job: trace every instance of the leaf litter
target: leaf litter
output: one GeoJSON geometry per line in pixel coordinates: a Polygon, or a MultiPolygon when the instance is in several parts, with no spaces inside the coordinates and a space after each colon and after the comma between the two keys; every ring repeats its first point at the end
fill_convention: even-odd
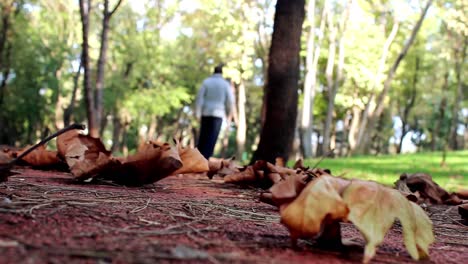
{"type": "MultiPolygon", "coordinates": [[[[390,235],[396,231],[401,230],[409,257],[419,259],[430,256],[437,259],[439,255],[429,252],[429,247],[434,241],[433,229],[437,238],[437,230],[423,209],[411,201],[421,203],[426,210],[425,204],[461,204],[464,198],[462,194],[449,194],[432,182],[431,176],[411,175],[402,175],[396,185],[398,191],[373,182],[357,180],[347,180],[332,176],[329,170],[317,168],[305,168],[299,160],[293,168],[286,168],[283,161],[278,158],[275,165],[261,160],[250,166],[241,167],[233,160],[213,160],[209,162],[195,149],[181,146],[176,140],[175,145],[157,142],[147,142],[133,155],[124,158],[112,156],[99,139],[92,138],[72,130],[57,137],[57,152],[49,151],[43,146],[22,159],[30,166],[39,167],[56,163],[55,159],[66,163],[75,180],[94,179],[94,185],[75,185],[94,190],[100,183],[109,188],[119,188],[120,185],[109,185],[108,180],[119,184],[141,186],[133,190],[146,193],[148,187],[160,181],[181,183],[174,191],[176,198],[163,201],[169,207],[159,211],[160,215],[154,218],[155,204],[162,197],[146,199],[146,204],[130,209],[127,214],[150,213],[138,218],[138,226],[162,226],[168,214],[172,220],[189,219],[189,223],[173,224],[161,230],[135,230],[129,219],[120,213],[113,216],[122,220],[119,227],[100,225],[106,233],[105,237],[112,233],[154,236],[178,235],[190,240],[189,246],[179,243],[153,257],[162,259],[181,258],[195,259],[200,258],[209,262],[217,262],[226,258],[242,258],[237,255],[216,255],[192,247],[194,241],[201,241],[200,236],[204,238],[222,231],[229,236],[229,226],[243,230],[253,226],[238,223],[242,227],[214,224],[211,219],[242,222],[253,222],[267,229],[265,235],[274,236],[281,230],[276,246],[285,250],[292,249],[297,251],[297,245],[314,239],[313,250],[326,249],[325,257],[334,252],[349,252],[347,245],[349,228],[354,228],[353,233],[362,237],[360,245],[364,250],[361,260],[366,263],[372,260],[379,260],[379,248],[385,248],[387,236],[401,237],[401,233],[390,235]],[[208,204],[201,202],[184,202],[183,212],[175,213],[174,207],[180,205],[177,191],[188,189],[195,192],[205,189],[201,197],[211,199],[208,204]],[[267,204],[275,205],[280,213],[258,213],[258,207],[264,208],[267,204]],[[236,193],[240,190],[245,190],[226,205],[226,193],[232,192],[236,193]],[[289,231],[289,235],[294,243],[290,246],[284,245],[285,233],[284,226],[289,231]],[[201,218],[193,214],[193,208],[207,206],[201,218]],[[248,200],[249,210],[240,210],[238,200],[248,200]],[[233,189],[222,182],[243,185],[233,189]],[[200,186],[196,181],[216,185],[209,188],[205,185],[200,186]],[[190,232],[178,230],[189,227],[190,232]],[[213,212],[221,214],[217,219],[213,212]],[[211,224],[200,227],[206,221],[211,224]],[[193,184],[185,186],[191,179],[193,184]],[[216,179],[209,181],[206,177],[216,179]]],[[[0,191],[6,197],[0,205],[0,213],[17,217],[37,218],[37,212],[45,210],[52,215],[71,209],[83,214],[81,207],[108,207],[119,202],[113,198],[79,200],[76,188],[57,187],[61,196],[65,190],[75,189],[69,197],[62,199],[32,199],[17,193],[0,191]]],[[[457,210],[464,219],[458,220],[452,215],[448,223],[463,227],[466,205],[461,205],[457,210]]],[[[107,254],[84,251],[77,252],[68,249],[66,254],[112,258],[107,254]]],[[[106,210],[98,209],[84,214],[95,220],[100,220],[106,210]]],[[[8,152],[3,148],[0,163],[11,162],[8,152]]],[[[152,189],[156,196],[168,194],[166,187],[158,190],[152,189]]],[[[127,197],[121,203],[132,203],[139,199],[135,197],[127,197]]],[[[21,245],[28,247],[29,239],[15,240],[21,245]]],[[[243,260],[257,262],[254,256],[243,260]]],[[[23,173],[12,178],[22,180],[23,173]]],[[[404,255],[404,250],[400,247],[397,251],[404,255]]],[[[432,247],[437,246],[441,243],[437,241],[432,247]]],[[[48,189],[45,193],[56,192],[48,189]]],[[[45,186],[29,183],[33,186],[45,186]]],[[[255,239],[248,244],[256,243],[255,239]]]]}

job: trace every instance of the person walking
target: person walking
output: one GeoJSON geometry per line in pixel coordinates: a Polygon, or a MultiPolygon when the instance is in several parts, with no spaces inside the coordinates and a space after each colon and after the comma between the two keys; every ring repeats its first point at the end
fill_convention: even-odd
{"type": "Polygon", "coordinates": [[[233,110],[234,98],[230,85],[222,76],[222,66],[220,64],[214,68],[214,74],[204,80],[198,93],[196,99],[196,115],[197,119],[201,120],[201,127],[197,147],[203,156],[208,159],[212,156],[219,134],[222,123],[224,118],[229,116],[233,110]]]}

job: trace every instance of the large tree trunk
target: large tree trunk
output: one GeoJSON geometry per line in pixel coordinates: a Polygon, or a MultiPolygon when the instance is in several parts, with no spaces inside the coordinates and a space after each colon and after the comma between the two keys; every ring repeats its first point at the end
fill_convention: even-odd
{"type": "Polygon", "coordinates": [[[461,103],[464,99],[463,90],[462,69],[465,61],[466,53],[468,38],[464,36],[462,43],[459,43],[458,47],[455,48],[454,56],[455,60],[455,72],[457,84],[455,95],[455,101],[453,107],[452,119],[450,136],[450,147],[454,150],[459,149],[458,142],[458,136],[457,132],[459,121],[459,112],[461,103]]]}
{"type": "Polygon", "coordinates": [[[252,162],[256,160],[266,160],[274,163],[275,158],[280,157],[287,161],[292,145],[294,134],[297,112],[297,102],[298,98],[297,94],[299,74],[299,62],[300,40],[305,12],[304,8],[305,0],[288,1],[286,0],[277,0],[272,40],[269,57],[268,80],[266,91],[265,112],[266,116],[265,123],[262,129],[260,140],[258,148],[254,154],[252,162]]]}
{"type": "Polygon", "coordinates": [[[316,46],[314,39],[315,33],[315,5],[316,1],[311,0],[308,5],[308,9],[307,14],[308,20],[311,25],[310,29],[308,33],[307,42],[306,67],[306,72],[304,86],[304,100],[303,104],[300,128],[300,134],[302,155],[306,158],[313,156],[312,145],[313,123],[313,112],[316,90],[315,88],[317,79],[317,73],[318,59],[320,55],[321,41],[323,39],[325,24],[327,13],[327,0],[325,0],[320,24],[318,42],[316,46]]]}
{"type": "MultiPolygon", "coordinates": [[[[413,28],[410,37],[403,47],[397,58],[390,69],[386,79],[384,83],[383,89],[378,96],[376,100],[376,107],[374,111],[369,116],[368,123],[365,129],[366,133],[372,133],[378,120],[384,109],[385,105],[385,100],[388,93],[391,87],[392,81],[400,64],[405,57],[409,49],[412,45],[421,27],[428,10],[434,0],[429,0],[425,7],[422,11],[419,19],[416,24],[413,28]]],[[[367,140],[363,142],[360,142],[364,150],[368,149],[370,142],[367,140]]],[[[368,139],[371,137],[367,136],[363,139],[368,139]]]]}
{"type": "Polygon", "coordinates": [[[333,71],[335,63],[334,63],[336,51],[336,39],[338,32],[338,28],[333,25],[331,14],[329,17],[329,27],[331,27],[329,53],[326,71],[326,75],[328,90],[328,100],[327,113],[325,121],[323,137],[322,153],[328,153],[330,149],[330,144],[331,130],[333,126],[333,119],[335,100],[339,87],[343,80],[344,61],[345,57],[344,38],[346,31],[346,26],[349,15],[349,12],[352,4],[352,0],[349,0],[343,15],[341,17],[340,26],[339,24],[340,35],[338,41],[338,47],[339,51],[336,78],[333,82],[333,71]]]}
{"type": "Polygon", "coordinates": [[[88,122],[88,128],[89,134],[93,137],[99,137],[99,127],[95,117],[95,108],[92,88],[91,83],[91,74],[89,52],[89,17],[91,10],[92,0],[79,0],[80,7],[80,11],[82,26],[82,61],[84,73],[84,77],[83,81],[86,106],[86,110],[88,122]]]}

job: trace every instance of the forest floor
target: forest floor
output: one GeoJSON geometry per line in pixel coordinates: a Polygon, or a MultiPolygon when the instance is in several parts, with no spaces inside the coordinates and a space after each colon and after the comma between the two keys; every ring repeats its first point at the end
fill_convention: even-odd
{"type": "MultiPolygon", "coordinates": [[[[298,248],[291,248],[288,230],[279,223],[279,214],[276,207],[258,201],[260,190],[222,183],[222,179],[210,180],[206,177],[191,175],[173,176],[143,187],[124,187],[104,182],[83,184],[74,182],[69,173],[20,169],[20,174],[10,177],[8,181],[0,184],[0,263],[200,263],[360,263],[365,241],[352,224],[342,223],[343,237],[358,244],[342,252],[322,250],[316,247],[314,240],[300,240],[298,248]]],[[[430,259],[419,263],[465,263],[468,258],[468,226],[461,225],[456,206],[429,206],[427,212],[434,224],[436,241],[430,248],[430,259]]],[[[387,235],[372,263],[413,263],[402,243],[402,228],[397,222],[387,235]]]]}

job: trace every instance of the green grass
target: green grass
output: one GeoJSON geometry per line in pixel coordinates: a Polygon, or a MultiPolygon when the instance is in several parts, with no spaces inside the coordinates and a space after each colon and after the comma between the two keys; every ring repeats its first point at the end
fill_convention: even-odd
{"type": "MultiPolygon", "coordinates": [[[[346,178],[356,178],[376,181],[386,185],[392,186],[402,173],[413,173],[420,172],[430,174],[435,182],[448,191],[455,191],[461,188],[468,188],[468,151],[459,151],[455,152],[448,152],[446,158],[446,166],[441,168],[442,152],[421,153],[396,155],[368,156],[359,156],[347,158],[325,159],[317,166],[321,168],[328,168],[332,171],[333,175],[342,176],[346,178]]],[[[309,159],[304,162],[304,166],[313,166],[319,159],[309,159]]]]}

